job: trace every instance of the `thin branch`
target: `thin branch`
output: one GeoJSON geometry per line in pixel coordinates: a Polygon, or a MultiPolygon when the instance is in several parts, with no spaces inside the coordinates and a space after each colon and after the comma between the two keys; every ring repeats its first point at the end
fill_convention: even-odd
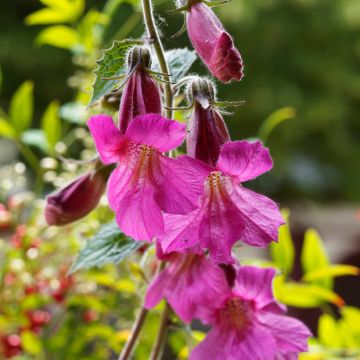
{"type": "Polygon", "coordinates": [[[169,323],[169,317],[171,310],[171,309],[168,303],[166,301],[165,307],[162,314],[161,321],[156,341],[152,350],[152,352],[150,358],[152,360],[160,360],[163,351],[165,339],[166,339],[166,335],[169,323]]]}
{"type": "Polygon", "coordinates": [[[134,346],[139,335],[148,313],[148,310],[143,307],[142,307],[135,321],[131,330],[131,333],[126,343],[123,348],[121,353],[118,358],[118,360],[128,360],[132,352],[134,346]]]}

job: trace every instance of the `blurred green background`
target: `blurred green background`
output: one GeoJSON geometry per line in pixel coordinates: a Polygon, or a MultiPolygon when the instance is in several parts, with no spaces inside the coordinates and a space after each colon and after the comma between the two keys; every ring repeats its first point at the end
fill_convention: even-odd
{"type": "MultiPolygon", "coordinates": [[[[245,77],[242,82],[219,87],[219,98],[226,100],[244,99],[247,103],[235,111],[235,115],[226,117],[233,138],[244,138],[256,136],[264,120],[274,111],[283,107],[293,107],[297,114],[292,120],[282,123],[270,134],[267,144],[270,148],[275,161],[274,171],[262,178],[261,182],[266,191],[280,200],[314,199],[323,202],[356,202],[360,200],[360,140],[360,72],[360,2],[356,0],[234,0],[229,4],[215,9],[234,39],[245,61],[245,77]]],[[[34,44],[37,35],[43,26],[25,26],[24,17],[43,6],[36,0],[15,0],[10,2],[2,1],[0,15],[0,62],[3,74],[3,83],[1,93],[1,107],[6,109],[15,90],[25,79],[32,79],[35,84],[35,118],[39,119],[47,104],[56,98],[62,103],[70,101],[76,92],[68,86],[74,72],[73,55],[67,50],[46,45],[42,46],[34,44]]],[[[166,39],[166,47],[171,48],[189,45],[186,33],[175,39],[169,39],[181,26],[182,19],[180,15],[170,16],[165,12],[174,6],[171,1],[162,1],[159,7],[158,23],[166,39]]],[[[104,44],[109,45],[123,22],[131,15],[132,9],[130,5],[124,4],[119,6],[105,32],[104,44]]],[[[98,0],[88,0],[85,7],[102,10],[106,1],[98,0]]],[[[142,35],[142,25],[140,20],[130,33],[134,37],[142,35]]],[[[191,71],[206,74],[206,70],[198,61],[191,71]]]]}

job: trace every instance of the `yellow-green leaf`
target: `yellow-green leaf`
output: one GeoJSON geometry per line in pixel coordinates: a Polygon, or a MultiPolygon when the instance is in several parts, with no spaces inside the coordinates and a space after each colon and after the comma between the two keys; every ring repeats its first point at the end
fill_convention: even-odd
{"type": "Polygon", "coordinates": [[[275,289],[275,295],[278,300],[286,305],[304,308],[310,308],[317,307],[327,302],[333,303],[338,306],[344,306],[344,300],[337,294],[320,286],[304,284],[301,284],[293,282],[280,282],[274,281],[275,289]]]}
{"type": "Polygon", "coordinates": [[[12,125],[5,119],[0,117],[0,136],[10,138],[10,139],[15,138],[16,134],[16,132],[12,125]]]}
{"type": "Polygon", "coordinates": [[[79,37],[77,31],[70,27],[66,26],[59,25],[55,26],[48,27],[40,32],[36,39],[36,42],[41,45],[45,44],[50,45],[61,48],[70,49],[74,48],[79,42],[79,37]]]}
{"type": "MultiPolygon", "coordinates": [[[[315,270],[329,266],[330,262],[323,243],[322,240],[316,230],[311,228],[306,231],[304,238],[304,242],[301,257],[301,261],[304,273],[306,274],[315,270]]],[[[332,281],[331,277],[326,277],[312,281],[313,283],[328,289],[332,289],[332,281]]]]}
{"type": "Polygon", "coordinates": [[[37,336],[31,331],[30,330],[26,330],[21,333],[21,344],[25,351],[32,355],[37,355],[41,353],[42,351],[42,346],[41,342],[37,336]]]}
{"type": "Polygon", "coordinates": [[[341,265],[332,265],[314,270],[305,274],[303,277],[303,281],[311,282],[325,278],[341,276],[351,275],[355,276],[360,274],[360,269],[354,266],[348,265],[343,265],[339,264],[341,265]]]}
{"type": "Polygon", "coordinates": [[[278,243],[272,243],[270,247],[271,258],[279,269],[285,274],[289,275],[288,274],[292,271],[294,262],[295,252],[294,246],[290,231],[289,224],[289,209],[283,209],[282,214],[286,222],[279,230],[279,236],[278,243]]]}
{"type": "Polygon", "coordinates": [[[49,105],[45,111],[42,118],[41,123],[42,128],[44,132],[47,142],[49,150],[53,151],[57,142],[61,139],[61,121],[58,115],[60,106],[57,101],[52,101],[49,105]]]}
{"type": "Polygon", "coordinates": [[[318,325],[318,335],[320,342],[324,345],[333,347],[340,346],[341,344],[341,339],[340,339],[338,331],[339,331],[336,320],[331,316],[328,314],[324,314],[320,317],[318,325]]]}
{"type": "Polygon", "coordinates": [[[13,96],[11,100],[10,105],[9,115],[12,123],[18,132],[25,130],[30,127],[32,121],[33,111],[33,83],[30,81],[25,81],[17,90],[13,96]]]}

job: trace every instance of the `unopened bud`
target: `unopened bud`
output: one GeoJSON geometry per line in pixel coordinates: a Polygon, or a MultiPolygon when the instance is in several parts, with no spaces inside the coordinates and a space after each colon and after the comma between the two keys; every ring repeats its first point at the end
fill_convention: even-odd
{"type": "Polygon", "coordinates": [[[150,51],[147,47],[141,46],[134,46],[129,52],[127,57],[128,71],[130,71],[135,67],[139,65],[149,69],[151,68],[151,56],[150,51]]]}
{"type": "Polygon", "coordinates": [[[106,187],[107,179],[109,172],[108,168],[102,168],[81,176],[65,187],[47,197],[47,204],[45,210],[45,218],[48,225],[53,225],[62,226],[73,222],[82,218],[92,211],[97,205],[106,187]]]}

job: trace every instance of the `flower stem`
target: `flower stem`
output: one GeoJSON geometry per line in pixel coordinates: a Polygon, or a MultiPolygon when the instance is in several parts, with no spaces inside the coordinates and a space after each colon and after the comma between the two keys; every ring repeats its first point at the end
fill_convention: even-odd
{"type": "Polygon", "coordinates": [[[130,356],[137,339],[145,320],[148,313],[148,310],[143,307],[142,307],[134,323],[132,328],[131,333],[125,345],[124,346],[122,351],[118,358],[118,360],[125,360],[129,359],[130,356]]]}
{"type": "MultiPolygon", "coordinates": [[[[170,74],[168,65],[166,60],[164,51],[162,43],[157,30],[152,9],[152,4],[151,0],[142,0],[142,5],[145,23],[150,40],[154,47],[158,60],[160,67],[161,72],[165,74],[170,74]]],[[[164,85],[165,95],[166,117],[171,119],[172,115],[172,89],[170,83],[165,83],[164,85]]],[[[170,76],[164,75],[164,79],[169,82],[171,81],[170,76]]]]}
{"type": "Polygon", "coordinates": [[[169,305],[166,301],[165,306],[165,307],[162,314],[161,321],[156,341],[152,350],[152,352],[150,358],[152,360],[159,360],[161,357],[163,351],[165,339],[166,337],[167,328],[169,323],[169,317],[171,310],[169,305]]]}

